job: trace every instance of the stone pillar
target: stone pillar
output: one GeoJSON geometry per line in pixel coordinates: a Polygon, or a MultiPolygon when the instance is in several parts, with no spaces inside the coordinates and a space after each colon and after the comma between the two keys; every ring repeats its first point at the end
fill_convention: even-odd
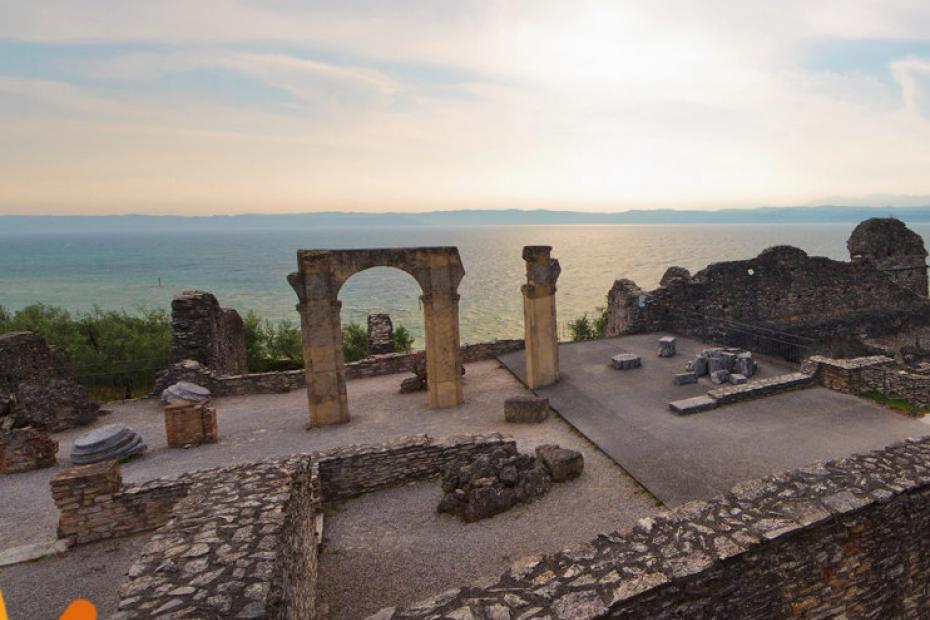
{"type": "Polygon", "coordinates": [[[340,313],[342,304],[337,299],[338,288],[334,287],[330,274],[315,272],[301,272],[292,274],[288,279],[301,301],[296,307],[300,315],[306,380],[309,408],[309,422],[308,429],[331,424],[344,423],[350,420],[347,397],[340,313]]]}
{"type": "Polygon", "coordinates": [[[192,445],[199,445],[207,443],[216,443],[218,439],[216,413],[215,409],[209,401],[195,403],[182,401],[166,405],[164,409],[167,445],[173,448],[181,448],[192,445]]]}
{"type": "Polygon", "coordinates": [[[440,408],[456,406],[463,401],[463,395],[461,381],[461,360],[458,307],[459,296],[450,289],[434,289],[432,293],[421,296],[424,313],[426,348],[428,406],[432,408],[440,408]]]}
{"type": "Polygon", "coordinates": [[[373,314],[367,316],[368,349],[369,355],[389,354],[394,352],[393,327],[391,319],[388,314],[373,314]]]}
{"type": "Polygon", "coordinates": [[[524,302],[525,347],[527,384],[532,389],[556,383],[559,379],[557,318],[556,307],[556,282],[560,274],[560,266],[557,260],[550,258],[551,246],[524,246],[523,251],[523,258],[526,263],[527,284],[521,286],[524,302]]]}

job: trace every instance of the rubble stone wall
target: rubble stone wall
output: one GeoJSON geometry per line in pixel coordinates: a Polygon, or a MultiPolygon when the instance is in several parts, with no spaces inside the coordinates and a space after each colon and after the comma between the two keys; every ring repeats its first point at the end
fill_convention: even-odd
{"type": "MultiPolygon", "coordinates": [[[[226,396],[250,394],[279,393],[305,387],[305,371],[298,370],[230,375],[221,375],[197,363],[181,362],[170,367],[158,384],[157,391],[178,381],[189,381],[210,389],[213,396],[226,396]]],[[[355,379],[407,372],[413,372],[416,356],[424,354],[421,352],[408,353],[396,353],[374,356],[346,364],[346,379],[355,379]]],[[[461,350],[463,364],[488,359],[513,351],[523,349],[524,340],[498,340],[489,342],[463,345],[461,350]]]]}
{"type": "Polygon", "coordinates": [[[873,356],[844,359],[837,359],[820,356],[811,356],[805,363],[805,370],[814,375],[818,383],[833,390],[853,394],[874,391],[889,397],[903,400],[920,407],[930,407],[930,375],[911,372],[908,368],[897,365],[892,358],[885,356],[873,356]]]}
{"type": "Polygon", "coordinates": [[[28,427],[6,430],[0,430],[0,474],[18,473],[55,466],[59,445],[57,440],[51,438],[46,430],[28,427]]]}
{"type": "Polygon", "coordinates": [[[579,618],[810,618],[841,617],[924,618],[930,613],[930,539],[925,534],[930,524],[930,439],[919,439],[861,455],[738,484],[729,493],[706,502],[697,501],[643,520],[631,530],[601,535],[590,543],[555,554],[521,559],[496,583],[486,588],[464,587],[402,609],[388,608],[371,617],[379,620],[442,617],[579,618]]]}
{"type": "Polygon", "coordinates": [[[241,318],[235,310],[222,308],[214,295],[208,292],[192,290],[177,295],[172,302],[172,362],[188,359],[195,360],[219,374],[237,374],[247,372],[245,345],[245,329],[241,318]]]}
{"type": "Polygon", "coordinates": [[[435,441],[426,435],[411,436],[390,443],[344,447],[320,453],[314,460],[314,478],[318,480],[318,495],[325,501],[343,499],[411,481],[439,475],[442,467],[464,456],[475,456],[492,452],[497,447],[503,445],[515,446],[515,442],[509,437],[498,434],[483,435],[467,435],[450,437],[441,441],[435,441]]]}
{"type": "Polygon", "coordinates": [[[187,484],[180,482],[165,483],[158,481],[141,485],[123,486],[119,465],[115,460],[101,463],[67,468],[58,473],[50,482],[53,499],[60,512],[58,531],[59,538],[67,539],[72,544],[82,544],[104,539],[124,536],[155,529],[169,520],[175,502],[187,494],[187,484]]]}
{"type": "Polygon", "coordinates": [[[0,427],[17,427],[34,426],[55,432],[90,423],[99,416],[99,406],[88,398],[85,388],[77,383],[73,368],[65,351],[47,345],[43,337],[31,332],[11,332],[0,334],[0,427]]]}
{"type": "Polygon", "coordinates": [[[755,333],[754,349],[778,353],[783,335],[767,333],[766,329],[784,332],[811,341],[812,353],[865,354],[863,339],[910,331],[930,323],[930,302],[927,298],[925,261],[926,254],[921,239],[896,220],[890,226],[886,220],[871,220],[857,228],[849,247],[857,252],[851,262],[809,256],[802,250],[788,246],[770,247],[754,259],[715,263],[691,276],[684,268],[672,267],[659,288],[646,292],[629,280],[617,280],[608,294],[608,336],[666,330],[725,342],[740,332],[755,333]],[[884,260],[870,259],[901,234],[917,237],[906,254],[885,256],[884,260]],[[861,230],[866,225],[868,242],[861,230]]]}

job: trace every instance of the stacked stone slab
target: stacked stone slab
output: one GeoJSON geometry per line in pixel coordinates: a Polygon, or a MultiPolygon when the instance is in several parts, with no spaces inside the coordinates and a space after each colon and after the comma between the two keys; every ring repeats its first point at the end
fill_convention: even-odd
{"type": "Polygon", "coordinates": [[[75,440],[71,454],[71,460],[76,465],[92,464],[110,460],[122,461],[145,452],[146,446],[139,434],[125,426],[120,424],[110,424],[95,429],[75,440]]]}
{"type": "Polygon", "coordinates": [[[368,352],[371,355],[377,355],[394,353],[393,328],[391,317],[387,314],[370,314],[367,318],[368,352]]]}
{"type": "Polygon", "coordinates": [[[721,371],[726,371],[726,377],[722,373],[717,375],[723,382],[727,381],[730,373],[736,373],[748,378],[754,374],[757,368],[750,352],[738,349],[710,348],[703,351],[693,360],[689,361],[686,369],[698,376],[710,375],[713,381],[714,373],[721,371]]]}
{"type": "Polygon", "coordinates": [[[17,473],[55,466],[59,446],[58,441],[50,438],[48,432],[41,429],[28,427],[19,429],[0,430],[0,474],[17,473]]]}
{"type": "Polygon", "coordinates": [[[0,425],[19,428],[31,426],[55,432],[90,423],[99,416],[99,406],[88,398],[86,390],[78,384],[70,361],[64,351],[48,346],[42,336],[31,332],[12,332],[0,335],[0,425]],[[4,418],[13,420],[3,423],[4,418]]]}
{"type": "Polygon", "coordinates": [[[206,388],[191,382],[181,381],[165,389],[161,395],[161,401],[167,405],[182,402],[198,403],[210,400],[211,392],[206,388]]]}

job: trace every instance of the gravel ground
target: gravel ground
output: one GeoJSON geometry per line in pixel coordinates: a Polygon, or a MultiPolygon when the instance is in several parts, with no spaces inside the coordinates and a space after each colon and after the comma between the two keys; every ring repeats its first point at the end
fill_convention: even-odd
{"type": "Polygon", "coordinates": [[[142,545],[148,538],[147,534],[133,537],[94,543],[73,549],[65,554],[0,569],[0,587],[7,605],[8,614],[11,620],[53,620],[59,617],[69,602],[77,598],[85,598],[97,605],[98,617],[105,618],[115,613],[118,602],[117,587],[141,550],[142,545]]]}
{"type": "Polygon", "coordinates": [[[528,453],[537,443],[552,442],[584,452],[586,470],[578,480],[554,485],[548,494],[534,503],[521,505],[492,518],[466,525],[453,516],[435,512],[441,493],[438,481],[425,481],[377,492],[331,506],[324,521],[324,545],[321,557],[319,587],[324,618],[341,619],[363,618],[386,606],[408,604],[455,587],[491,584],[518,558],[534,553],[549,553],[591,540],[598,534],[631,526],[636,520],[657,510],[654,500],[631,481],[609,458],[575,433],[560,419],[551,419],[534,429],[533,437],[519,439],[517,448],[528,453]]]}
{"type": "MultiPolygon", "coordinates": [[[[459,407],[432,411],[425,407],[425,393],[400,395],[397,391],[404,374],[348,381],[351,423],[305,431],[308,414],[304,390],[283,394],[216,398],[220,443],[187,450],[168,449],[165,442],[164,423],[160,404],[153,400],[123,401],[107,405],[113,413],[96,421],[95,426],[116,422],[129,425],[142,435],[150,450],[142,457],[122,465],[124,480],[132,483],[189,471],[350,444],[379,442],[420,432],[439,437],[462,433],[505,432],[515,436],[522,451],[540,443],[552,442],[583,447],[589,468],[583,479],[554,490],[542,503],[514,511],[512,515],[533,515],[535,510],[567,494],[548,517],[563,511],[562,531],[536,523],[534,533],[507,532],[501,535],[503,545],[511,538],[528,543],[509,552],[520,555],[544,548],[530,543],[533,537],[557,550],[570,540],[583,541],[599,531],[609,529],[625,514],[643,514],[654,505],[650,497],[637,493],[637,487],[618,467],[597,467],[598,454],[566,424],[556,417],[540,425],[508,425],[503,422],[503,400],[527,392],[496,360],[468,364],[464,384],[465,403],[459,407]],[[601,495],[608,499],[597,510],[589,510],[590,502],[601,495]],[[574,492],[591,485],[595,488],[581,500],[574,492]],[[594,528],[577,537],[583,523],[594,528]],[[605,511],[601,522],[591,521],[601,509],[605,511]],[[575,504],[584,507],[573,514],[575,504]]],[[[0,477],[0,549],[54,539],[58,513],[51,500],[48,481],[60,468],[68,466],[72,442],[91,426],[54,435],[60,441],[59,464],[54,468],[0,477]]],[[[63,575],[62,588],[41,588],[49,609],[61,608],[73,595],[64,588],[78,585],[81,592],[94,594],[102,601],[114,591],[131,561],[127,560],[114,574],[82,570],[82,564],[95,565],[113,557],[104,543],[67,552],[64,556],[11,567],[0,572],[0,589],[27,592],[27,584],[42,585],[42,574],[63,575]]],[[[458,576],[452,583],[467,582],[482,573],[473,566],[474,571],[453,573],[454,565],[446,566],[447,579],[458,576]]],[[[434,498],[425,503],[410,498],[410,505],[430,516],[435,505],[434,498]]],[[[472,553],[457,543],[445,555],[472,557],[472,553]]],[[[412,521],[399,512],[393,521],[401,530],[412,521]]],[[[376,520],[392,513],[371,504],[376,520]]],[[[506,563],[496,554],[498,564],[485,574],[495,575],[506,563]]],[[[334,537],[339,533],[339,518],[332,519],[334,537]]],[[[508,515],[490,520],[499,523],[516,517],[508,515]]],[[[430,528],[428,541],[442,536],[430,528]]],[[[391,490],[371,496],[390,498],[391,490]]],[[[433,485],[425,484],[422,492],[428,494],[433,485]]],[[[349,579],[340,577],[336,565],[334,579],[349,579]]],[[[436,589],[425,586],[426,594],[436,589]]]]}

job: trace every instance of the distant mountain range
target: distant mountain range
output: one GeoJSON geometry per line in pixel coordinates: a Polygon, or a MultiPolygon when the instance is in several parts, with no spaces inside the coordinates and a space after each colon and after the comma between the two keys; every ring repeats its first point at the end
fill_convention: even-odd
{"type": "Polygon", "coordinates": [[[46,216],[0,215],[0,234],[26,234],[80,232],[165,232],[176,231],[290,229],[312,227],[468,226],[499,225],[612,224],[694,224],[853,223],[872,217],[894,216],[908,223],[930,222],[930,206],[900,207],[872,207],[824,205],[812,207],[769,207],[749,209],[729,209],[701,211],[663,209],[601,213],[543,210],[462,210],[407,213],[325,212],[285,214],[256,214],[197,216],[112,215],[94,216],[46,216]]]}

